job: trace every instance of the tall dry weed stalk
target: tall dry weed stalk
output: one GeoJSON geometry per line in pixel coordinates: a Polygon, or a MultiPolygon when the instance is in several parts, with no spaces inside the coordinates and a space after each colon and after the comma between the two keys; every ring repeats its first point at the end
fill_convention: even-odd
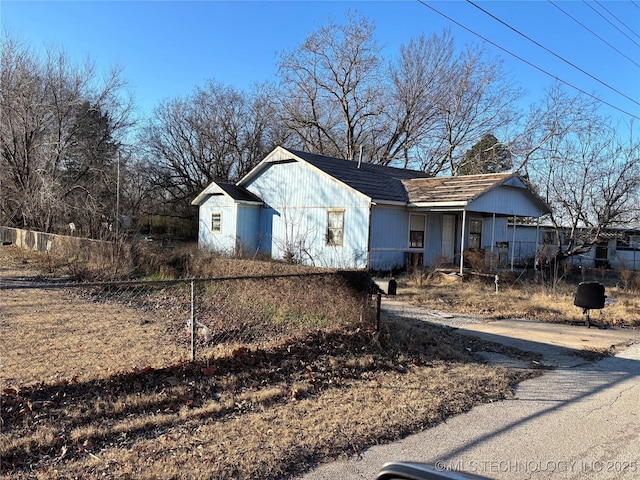
{"type": "Polygon", "coordinates": [[[626,269],[622,269],[620,273],[620,277],[622,286],[624,290],[629,291],[640,291],[640,275],[633,271],[626,269]]]}
{"type": "Polygon", "coordinates": [[[464,259],[466,263],[470,265],[471,269],[475,272],[481,273],[485,273],[489,271],[490,264],[488,264],[486,260],[484,251],[480,250],[468,250],[464,252],[464,259]]]}

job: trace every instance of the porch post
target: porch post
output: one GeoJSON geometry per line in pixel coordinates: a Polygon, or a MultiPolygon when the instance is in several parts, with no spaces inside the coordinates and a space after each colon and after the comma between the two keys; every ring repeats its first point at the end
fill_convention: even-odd
{"type": "Polygon", "coordinates": [[[466,210],[463,210],[462,220],[460,250],[460,275],[463,276],[464,256],[465,236],[466,214],[466,210]]]}
{"type": "Polygon", "coordinates": [[[513,222],[513,233],[512,237],[511,258],[511,269],[513,272],[514,268],[514,264],[515,248],[516,228],[516,216],[514,213],[513,222]]]}
{"type": "Polygon", "coordinates": [[[491,248],[490,250],[492,255],[494,252],[494,248],[495,240],[494,242],[495,232],[495,222],[496,216],[495,211],[492,216],[492,224],[491,243],[491,248]]]}
{"type": "Polygon", "coordinates": [[[536,240],[535,244],[534,265],[534,271],[536,271],[538,267],[538,256],[539,236],[540,216],[537,217],[536,226],[536,240]]]}

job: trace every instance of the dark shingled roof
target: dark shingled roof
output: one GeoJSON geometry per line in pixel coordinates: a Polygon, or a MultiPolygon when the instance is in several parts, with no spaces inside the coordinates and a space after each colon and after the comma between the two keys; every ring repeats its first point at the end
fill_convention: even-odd
{"type": "Polygon", "coordinates": [[[402,181],[417,178],[426,178],[429,176],[424,172],[371,164],[362,162],[358,168],[358,161],[347,160],[330,157],[294,150],[287,149],[288,151],[331,176],[374,200],[381,200],[407,203],[408,195],[402,181]]]}
{"type": "Polygon", "coordinates": [[[242,201],[255,202],[262,203],[262,200],[258,197],[244,188],[233,184],[221,182],[215,182],[215,184],[234,200],[238,201],[242,201]]]}

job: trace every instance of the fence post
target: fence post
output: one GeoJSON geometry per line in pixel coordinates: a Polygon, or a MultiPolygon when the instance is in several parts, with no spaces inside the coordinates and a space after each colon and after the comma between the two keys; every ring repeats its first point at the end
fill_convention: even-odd
{"type": "Polygon", "coordinates": [[[195,284],[194,280],[191,280],[191,334],[191,361],[195,363],[196,355],[196,313],[195,290],[195,284]]]}

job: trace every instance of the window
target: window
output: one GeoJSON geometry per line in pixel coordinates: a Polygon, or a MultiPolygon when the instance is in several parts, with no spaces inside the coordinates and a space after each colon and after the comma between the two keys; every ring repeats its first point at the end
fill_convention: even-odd
{"type": "Polygon", "coordinates": [[[425,230],[426,219],[425,215],[415,215],[411,214],[410,219],[409,244],[410,248],[424,248],[424,244],[425,230]]]}
{"type": "Polygon", "coordinates": [[[213,212],[211,218],[211,232],[215,234],[218,234],[222,232],[221,217],[221,212],[213,212]]]}
{"type": "Polygon", "coordinates": [[[470,219],[469,226],[469,249],[479,250],[482,245],[481,241],[482,225],[482,219],[470,219]]]}
{"type": "Polygon", "coordinates": [[[640,250],[640,235],[627,233],[622,238],[618,238],[616,242],[616,250],[621,251],[626,251],[624,250],[632,251],[636,251],[640,250]]]}
{"type": "Polygon", "coordinates": [[[332,246],[343,246],[344,228],[344,210],[329,210],[327,213],[327,245],[332,246]]]}
{"type": "Polygon", "coordinates": [[[555,244],[555,236],[554,232],[548,231],[544,231],[543,234],[543,244],[547,245],[551,245],[555,244]]]}

